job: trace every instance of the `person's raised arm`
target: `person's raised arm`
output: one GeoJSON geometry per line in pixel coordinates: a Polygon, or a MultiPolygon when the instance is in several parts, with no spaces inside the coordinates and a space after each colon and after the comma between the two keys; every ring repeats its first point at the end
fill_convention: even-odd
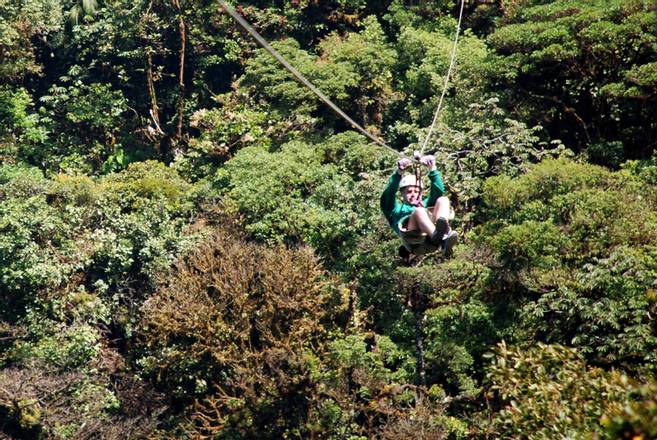
{"type": "Polygon", "coordinates": [[[402,176],[403,170],[413,163],[408,159],[404,158],[397,161],[398,169],[391,175],[385,188],[381,195],[380,202],[380,206],[386,219],[388,219],[394,210],[396,202],[396,195],[402,176]]]}
{"type": "Polygon", "coordinates": [[[425,206],[434,206],[438,198],[445,193],[444,183],[440,173],[437,169],[434,155],[425,155],[419,161],[429,169],[428,177],[429,177],[431,183],[429,196],[425,201],[425,206]]]}

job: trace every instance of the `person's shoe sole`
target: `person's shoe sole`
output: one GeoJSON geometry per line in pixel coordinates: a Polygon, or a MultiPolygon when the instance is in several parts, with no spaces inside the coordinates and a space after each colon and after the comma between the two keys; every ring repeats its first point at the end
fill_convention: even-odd
{"type": "Polygon", "coordinates": [[[458,241],[458,233],[455,231],[450,231],[450,232],[446,239],[445,240],[443,247],[443,254],[446,258],[447,257],[451,256],[454,247],[458,241]]]}
{"type": "Polygon", "coordinates": [[[439,217],[436,222],[435,226],[435,230],[432,235],[431,238],[432,243],[437,246],[441,244],[443,240],[444,235],[448,232],[449,228],[447,219],[443,217],[439,217]]]}
{"type": "Polygon", "coordinates": [[[403,259],[407,259],[410,257],[411,253],[405,246],[401,245],[398,250],[398,256],[403,259]]]}

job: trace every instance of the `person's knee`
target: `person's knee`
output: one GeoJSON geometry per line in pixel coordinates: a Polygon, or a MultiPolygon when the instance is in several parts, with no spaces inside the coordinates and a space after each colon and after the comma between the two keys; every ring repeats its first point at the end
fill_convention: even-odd
{"type": "Polygon", "coordinates": [[[426,208],[422,207],[415,207],[417,208],[413,211],[413,215],[417,217],[424,217],[428,216],[428,212],[426,208]]]}
{"type": "Polygon", "coordinates": [[[449,198],[445,196],[442,196],[438,198],[438,203],[442,205],[449,205],[450,203],[449,198]]]}

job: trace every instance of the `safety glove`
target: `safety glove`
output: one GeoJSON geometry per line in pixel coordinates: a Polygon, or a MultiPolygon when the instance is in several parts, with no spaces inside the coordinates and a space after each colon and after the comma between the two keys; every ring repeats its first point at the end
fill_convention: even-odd
{"type": "Polygon", "coordinates": [[[437,169],[436,168],[436,163],[435,156],[431,155],[425,155],[420,158],[420,162],[424,165],[431,170],[437,169]]]}
{"type": "Polygon", "coordinates": [[[403,171],[403,170],[412,165],[412,161],[410,159],[406,158],[401,158],[397,163],[399,172],[403,171]]]}

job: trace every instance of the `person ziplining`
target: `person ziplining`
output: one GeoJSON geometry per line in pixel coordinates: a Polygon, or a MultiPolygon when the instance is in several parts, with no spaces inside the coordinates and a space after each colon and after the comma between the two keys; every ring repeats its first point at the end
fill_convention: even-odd
{"type": "MultiPolygon", "coordinates": [[[[431,182],[430,194],[425,200],[421,198],[422,187],[419,173],[402,177],[403,171],[414,163],[409,159],[403,158],[398,161],[398,169],[389,179],[381,198],[381,208],[392,229],[402,238],[404,252],[421,255],[441,249],[444,256],[449,256],[458,239],[458,234],[449,228],[449,220],[453,215],[449,200],[444,194],[444,184],[435,164],[435,157],[430,155],[422,156],[434,130],[443,103],[452,69],[455,63],[457,46],[465,0],[461,0],[459,16],[449,64],[438,106],[418,156],[419,162],[429,168],[428,176],[431,182]],[[396,197],[398,188],[402,199],[401,204],[396,197]]],[[[379,145],[403,156],[401,152],[394,149],[362,127],[345,113],[286,60],[242,17],[229,5],[223,0],[217,0],[224,10],[247,32],[303,85],[310,90],[331,109],[358,131],[379,145]]]]}
{"type": "Polygon", "coordinates": [[[450,228],[449,221],[454,215],[449,199],[444,196],[445,190],[442,178],[437,169],[434,155],[422,155],[429,142],[440,113],[452,70],[455,64],[457,47],[465,1],[461,0],[461,4],[454,42],[451,53],[449,67],[445,76],[443,88],[432,122],[422,144],[421,150],[415,154],[416,160],[429,168],[428,176],[431,183],[429,196],[423,200],[421,196],[422,186],[419,172],[402,177],[404,170],[414,163],[409,159],[403,158],[398,161],[398,170],[390,177],[381,197],[381,208],[388,223],[401,239],[403,244],[399,253],[401,257],[407,257],[411,254],[422,255],[441,250],[444,257],[449,257],[458,240],[458,233],[450,228]],[[402,199],[400,203],[396,196],[398,188],[402,199]]]}
{"type": "MultiPolygon", "coordinates": [[[[419,173],[403,175],[405,170],[414,164],[410,159],[405,158],[399,159],[397,169],[389,178],[386,186],[381,195],[380,202],[381,209],[390,226],[401,239],[406,252],[416,255],[422,255],[436,251],[441,250],[444,256],[450,256],[453,248],[458,240],[458,233],[450,228],[449,221],[454,215],[449,200],[445,195],[445,189],[441,174],[437,169],[435,157],[431,155],[424,155],[418,161],[429,169],[428,177],[431,183],[428,197],[422,199],[422,188],[419,173]],[[401,202],[397,197],[398,189],[401,196],[401,202]]],[[[401,251],[402,257],[407,254],[401,251]]]]}

